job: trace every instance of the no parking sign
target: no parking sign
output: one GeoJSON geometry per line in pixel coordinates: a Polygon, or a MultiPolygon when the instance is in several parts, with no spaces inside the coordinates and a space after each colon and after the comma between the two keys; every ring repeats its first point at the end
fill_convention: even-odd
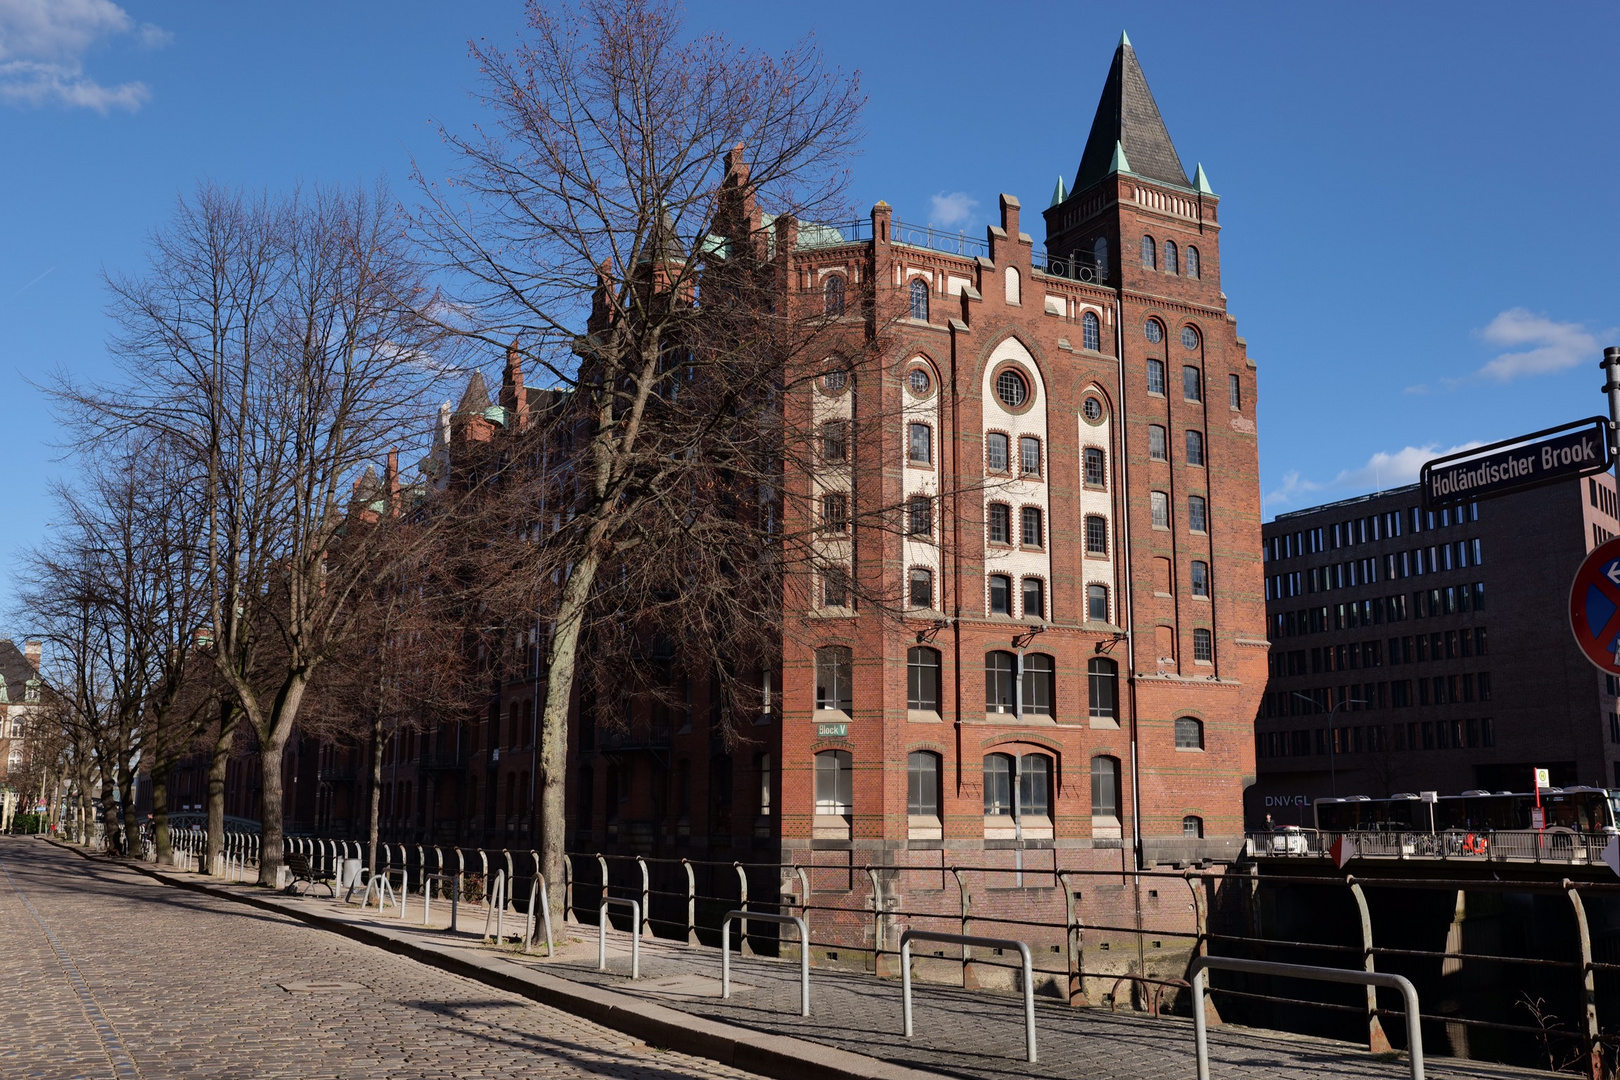
{"type": "Polygon", "coordinates": [[[1570,592],[1570,625],[1577,643],[1590,661],[1606,673],[1620,675],[1620,537],[1601,544],[1586,557],[1575,575],[1570,592]]]}

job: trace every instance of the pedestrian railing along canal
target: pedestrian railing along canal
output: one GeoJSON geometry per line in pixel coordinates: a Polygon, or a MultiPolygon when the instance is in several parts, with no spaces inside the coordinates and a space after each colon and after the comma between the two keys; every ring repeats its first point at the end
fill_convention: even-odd
{"type": "MultiPolygon", "coordinates": [[[[1603,918],[1620,912],[1620,884],[1511,880],[1487,877],[1378,879],[1324,873],[1300,861],[1289,874],[1263,875],[1254,864],[1230,869],[1081,870],[1028,864],[1054,851],[1018,852],[1024,865],[933,865],[857,864],[836,868],[816,864],[656,858],[591,853],[566,855],[559,904],[569,922],[604,936],[610,921],[633,936],[728,947],[744,955],[773,954],[804,962],[897,977],[904,959],[918,981],[1033,991],[1073,1006],[1110,1005],[1120,985],[1153,1016],[1164,994],[1184,1016],[1190,1011],[1189,979],[1198,958],[1323,965],[1355,973],[1408,974],[1421,988],[1426,971],[1502,971],[1512,987],[1532,987],[1554,1003],[1532,1023],[1513,1023],[1511,1014],[1475,1015],[1450,1008],[1420,1017],[1440,1030],[1497,1031],[1539,1048],[1546,1039],[1590,1060],[1616,1035],[1600,1027],[1598,1005],[1620,1000],[1620,964],[1596,960],[1585,908],[1588,901],[1618,905],[1603,918]],[[1371,888],[1404,893],[1527,893],[1556,896],[1572,918],[1542,925],[1541,934],[1567,935],[1567,956],[1543,942],[1536,955],[1508,955],[1509,949],[1409,948],[1410,941],[1376,940],[1366,892],[1371,888]],[[1263,894],[1275,889],[1311,890],[1315,939],[1262,934],[1263,894]],[[921,952],[904,935],[913,930],[968,939],[991,937],[1025,944],[1029,966],[1003,946],[938,941],[946,949],[921,952]],[[795,935],[778,934],[787,917],[795,920],[795,935]],[[1218,900],[1223,918],[1212,927],[1210,912],[1218,900]],[[602,910],[603,898],[633,901],[602,910]]],[[[459,874],[461,902],[497,903],[526,912],[525,948],[531,946],[549,898],[537,851],[386,843],[376,853],[377,872],[398,880],[400,900],[434,890],[445,896],[459,874]]],[[[1273,1010],[1305,1008],[1360,1019],[1354,1028],[1372,1049],[1389,1050],[1382,1022],[1406,1011],[1381,1008],[1373,991],[1355,1003],[1293,993],[1285,977],[1220,969],[1202,989],[1244,1022],[1265,1025],[1273,1010]]],[[[297,836],[286,843],[324,866],[368,855],[362,843],[297,836]]]]}

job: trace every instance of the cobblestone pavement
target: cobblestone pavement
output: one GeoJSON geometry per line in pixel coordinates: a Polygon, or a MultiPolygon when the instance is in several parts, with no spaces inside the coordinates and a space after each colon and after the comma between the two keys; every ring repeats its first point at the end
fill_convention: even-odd
{"type": "MultiPolygon", "coordinates": [[[[608,973],[596,972],[597,928],[570,925],[566,932],[572,940],[554,961],[518,960],[568,978],[643,996],[696,1015],[872,1055],[908,1067],[976,1080],[1034,1077],[1095,1080],[1191,1080],[1196,1074],[1191,1020],[1074,1009],[1037,999],[1038,1064],[1025,1062],[1022,997],[914,982],[914,1038],[903,1039],[899,980],[879,980],[869,975],[811,969],[812,1017],[798,1016],[798,963],[736,957],[732,962],[733,999],[720,1001],[718,950],[643,939],[640,960],[641,981],[630,981],[629,933],[609,931],[608,973]]],[[[1409,1075],[1408,1059],[1380,1060],[1350,1044],[1233,1027],[1210,1028],[1211,1080],[1263,1077],[1310,1077],[1316,1080],[1398,1080],[1409,1075]]],[[[1550,1074],[1483,1063],[1429,1057],[1426,1075],[1437,1080],[1521,1080],[1550,1074]]]]}
{"type": "Polygon", "coordinates": [[[90,860],[32,839],[0,838],[0,1077],[142,1080],[296,1077],[300,1080],[441,1077],[612,1077],[627,1080],[750,1076],[703,1059],[655,1050],[604,1027],[282,916],[168,886],[115,864],[90,860]]]}

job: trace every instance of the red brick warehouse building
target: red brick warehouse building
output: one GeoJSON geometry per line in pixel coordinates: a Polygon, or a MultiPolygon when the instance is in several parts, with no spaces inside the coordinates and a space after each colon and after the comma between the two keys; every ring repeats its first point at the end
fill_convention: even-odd
{"type": "MultiPolygon", "coordinates": [[[[829,574],[810,611],[813,641],[786,643],[782,687],[780,834],[783,861],[829,867],[1014,861],[1011,851],[1050,850],[1019,865],[1116,868],[1134,863],[1231,859],[1241,841],[1243,788],[1254,778],[1252,724],[1267,673],[1257,471],[1255,371],[1221,293],[1218,202],[1201,170],[1189,181],[1128,41],[1120,41],[1071,191],[1060,181],[1045,215],[1046,249],[1022,231],[1019,201],[1003,195],[1000,221],[979,244],[906,227],[880,202],[867,231],[795,250],[791,272],[800,288],[824,289],[830,306],[859,291],[898,291],[909,315],[892,328],[894,355],[879,386],[858,386],[836,373],[820,382],[814,407],[824,426],[857,423],[864,409],[892,419],[882,437],[848,446],[852,474],[881,479],[849,493],[851,535],[826,543],[826,557],[905,588],[906,619],[851,606],[840,571],[829,574]],[[908,507],[903,530],[863,526],[861,503],[908,507]]],[[[813,499],[843,493],[844,471],[833,461],[804,483],[813,499]]]]}

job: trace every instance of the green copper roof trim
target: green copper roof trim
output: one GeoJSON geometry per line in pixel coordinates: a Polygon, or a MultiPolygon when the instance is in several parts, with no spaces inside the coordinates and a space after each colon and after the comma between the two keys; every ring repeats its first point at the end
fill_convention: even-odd
{"type": "Polygon", "coordinates": [[[1127,33],[1123,30],[1122,31],[1121,38],[1119,44],[1120,47],[1127,47],[1131,46],[1131,43],[1127,33]]]}
{"type": "Polygon", "coordinates": [[[1055,186],[1050,204],[1050,206],[1057,206],[1067,198],[1067,193],[1062,175],[1060,175],[1055,186]]]}
{"type": "Polygon", "coordinates": [[[1206,174],[1200,162],[1197,166],[1194,181],[1195,190],[1202,194],[1214,195],[1206,174]]]}
{"type": "Polygon", "coordinates": [[[1109,168],[1109,173],[1128,173],[1132,171],[1121,141],[1117,141],[1109,168]]]}

